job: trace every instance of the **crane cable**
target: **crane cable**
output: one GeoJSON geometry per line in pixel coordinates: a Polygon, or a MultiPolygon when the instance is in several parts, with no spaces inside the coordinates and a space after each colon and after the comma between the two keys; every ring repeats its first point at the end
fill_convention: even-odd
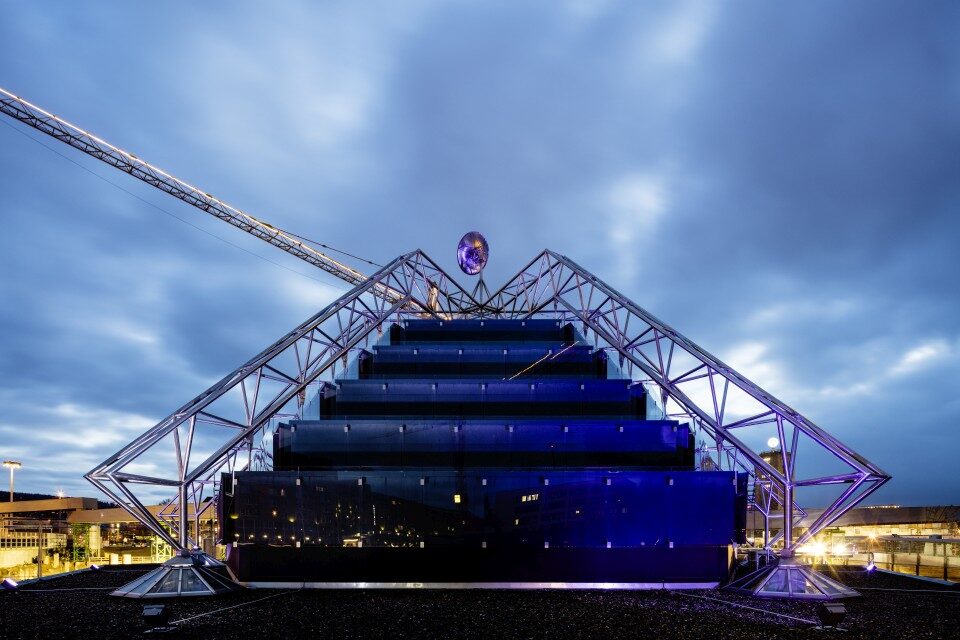
{"type": "MultiPolygon", "coordinates": [[[[89,132],[0,87],[0,93],[27,109],[32,110],[75,132],[80,134],[81,139],[85,138],[110,149],[114,153],[123,157],[126,162],[141,166],[159,176],[174,183],[196,197],[205,198],[215,203],[230,215],[240,218],[252,227],[259,228],[261,232],[283,240],[302,249],[306,253],[311,254],[322,263],[327,265],[326,271],[353,284],[367,280],[367,276],[295,239],[295,235],[257,218],[232,206],[216,197],[190,184],[89,132]]],[[[357,258],[371,264],[375,264],[368,260],[357,258]]],[[[352,255],[342,251],[333,249],[346,255],[352,255]]],[[[314,244],[321,244],[314,241],[306,240],[314,244]]]]}
{"type": "Polygon", "coordinates": [[[326,244],[305,237],[289,231],[284,232],[298,239],[326,249],[355,259],[375,267],[382,268],[384,265],[372,261],[342,250],[338,249],[326,244]]]}
{"type": "MultiPolygon", "coordinates": [[[[226,244],[271,264],[301,276],[329,286],[333,286],[346,291],[350,288],[338,282],[329,282],[313,276],[278,262],[235,243],[178,215],[135,193],[84,165],[28,133],[19,129],[5,120],[0,119],[0,123],[31,140],[97,178],[170,217],[226,244]]],[[[285,232],[300,239],[368,263],[375,266],[381,265],[346,252],[296,235],[289,232],[285,232]]]]}

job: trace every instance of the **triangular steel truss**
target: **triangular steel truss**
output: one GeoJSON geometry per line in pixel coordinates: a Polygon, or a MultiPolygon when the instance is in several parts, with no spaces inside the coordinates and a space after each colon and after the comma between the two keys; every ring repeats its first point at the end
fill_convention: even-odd
{"type": "Polygon", "coordinates": [[[548,250],[539,255],[485,301],[477,300],[420,251],[404,254],[90,471],[86,477],[141,522],[180,550],[190,545],[188,518],[199,519],[212,504],[219,472],[271,466],[269,447],[260,446],[262,437],[270,433],[276,419],[300,416],[308,390],[333,379],[346,367],[352,353],[368,344],[370,335],[392,321],[413,317],[456,319],[485,317],[519,318],[550,317],[577,323],[590,340],[618,354],[619,364],[633,377],[642,379],[670,417],[690,420],[699,433],[711,439],[717,458],[712,464],[749,473],[760,501],[754,506],[769,519],[781,519],[780,533],[765,540],[765,546],[782,545],[785,556],[885,483],[890,476],[816,425],[629,300],[566,257],[548,250]],[[797,490],[808,487],[833,487],[839,494],[797,541],[792,538],[793,519],[806,513],[797,503],[797,490]],[[147,509],[142,491],[159,486],[176,487],[177,495],[156,516],[147,509]],[[825,452],[842,470],[829,473],[804,474],[797,458],[825,452]],[[740,436],[753,430],[766,430],[783,443],[774,462],[749,438],[740,436]]]}
{"type": "Polygon", "coordinates": [[[479,303],[422,252],[415,251],[398,258],[186,404],[86,474],[86,478],[147,527],[179,550],[190,545],[188,519],[194,519],[196,532],[205,513],[214,503],[218,473],[269,466],[269,448],[261,446],[262,437],[270,432],[274,419],[300,415],[309,389],[334,379],[353,351],[367,345],[371,333],[378,332],[393,318],[408,317],[465,318],[479,303]],[[151,490],[165,486],[176,488],[178,494],[155,515],[147,507],[151,490]]]}
{"type": "Polygon", "coordinates": [[[780,541],[786,556],[890,479],[886,473],[815,424],[566,257],[546,249],[483,304],[485,312],[497,317],[520,318],[550,316],[580,323],[584,333],[617,352],[622,367],[645,378],[657,393],[666,413],[672,417],[690,419],[696,428],[714,441],[719,466],[748,472],[762,500],[754,506],[768,519],[781,518],[780,533],[764,542],[769,547],[780,541]],[[792,536],[795,515],[807,515],[794,499],[798,489],[809,487],[840,488],[838,494],[821,514],[796,541],[792,536]],[[841,469],[825,473],[802,474],[801,456],[811,457],[822,453],[841,469]],[[780,460],[762,455],[762,446],[749,442],[745,435],[752,430],[771,434],[783,445],[774,453],[780,460]]]}

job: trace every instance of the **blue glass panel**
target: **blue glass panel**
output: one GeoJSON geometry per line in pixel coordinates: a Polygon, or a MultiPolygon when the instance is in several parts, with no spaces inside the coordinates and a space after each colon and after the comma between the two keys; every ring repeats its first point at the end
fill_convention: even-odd
{"type": "Polygon", "coordinates": [[[508,423],[483,420],[359,420],[299,421],[280,425],[275,439],[274,464],[276,469],[313,469],[333,467],[416,467],[449,464],[456,467],[593,467],[692,468],[693,446],[688,426],[671,421],[610,420],[575,419],[517,420],[508,423]]]}
{"type": "Polygon", "coordinates": [[[633,471],[539,471],[480,469],[458,474],[444,467],[414,473],[403,471],[365,471],[238,473],[233,497],[226,497],[224,508],[238,517],[224,519],[226,537],[252,543],[293,544],[297,541],[328,546],[419,546],[422,541],[430,545],[477,546],[481,540],[500,546],[528,545],[557,547],[664,546],[672,544],[727,545],[734,537],[734,504],[736,497],[734,474],[727,472],[678,473],[633,471]]]}

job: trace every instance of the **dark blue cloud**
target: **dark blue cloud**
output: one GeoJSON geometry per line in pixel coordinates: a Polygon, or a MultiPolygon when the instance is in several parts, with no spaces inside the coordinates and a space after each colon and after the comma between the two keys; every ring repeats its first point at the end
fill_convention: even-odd
{"type": "MultiPolygon", "coordinates": [[[[416,3],[403,6],[281,6],[270,12],[235,4],[178,10],[67,4],[55,12],[26,5],[7,9],[0,30],[0,84],[282,227],[381,261],[419,245],[451,269],[456,240],[468,229],[482,229],[491,241],[490,283],[500,282],[546,245],[569,255],[867,455],[896,477],[877,500],[913,503],[955,502],[960,483],[950,471],[960,440],[949,427],[960,418],[955,381],[960,370],[960,278],[954,241],[960,230],[960,51],[955,41],[960,13],[955,3],[821,3],[721,6],[710,3],[416,3]]],[[[58,151],[133,192],[142,200],[107,184],[6,126],[0,126],[1,376],[0,454],[24,457],[24,489],[90,491],[76,477],[127,439],[239,364],[342,290],[339,283],[65,148],[58,151]],[[242,247],[309,276],[297,275],[172,219],[152,203],[242,247]],[[70,432],[88,435],[88,446],[71,445],[70,432]]]]}

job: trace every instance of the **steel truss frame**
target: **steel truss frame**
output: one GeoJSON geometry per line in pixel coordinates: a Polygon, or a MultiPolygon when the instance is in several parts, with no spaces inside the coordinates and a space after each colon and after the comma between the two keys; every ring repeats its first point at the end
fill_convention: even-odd
{"type": "Polygon", "coordinates": [[[766,534],[764,544],[769,549],[780,542],[785,557],[890,480],[889,475],[818,426],[563,255],[545,249],[484,303],[482,311],[495,317],[518,318],[549,316],[581,323],[584,334],[616,351],[631,377],[635,369],[640,371],[654,390],[659,391],[659,401],[669,417],[690,419],[697,430],[713,439],[720,467],[747,472],[762,499],[755,506],[765,517],[768,532],[770,519],[781,519],[780,531],[773,538],[766,534]],[[796,501],[797,490],[804,487],[831,487],[842,487],[838,495],[796,541],[792,536],[794,524],[807,515],[796,501]],[[759,429],[775,434],[780,443],[778,464],[773,464],[739,434],[759,429]],[[805,475],[799,472],[798,459],[815,453],[824,453],[842,469],[836,473],[805,475]]]}
{"type": "Polygon", "coordinates": [[[541,253],[484,302],[476,300],[419,250],[398,258],[90,471],[85,477],[136,518],[178,549],[190,546],[188,518],[194,517],[198,533],[200,517],[212,506],[220,472],[271,466],[269,452],[258,442],[272,431],[275,419],[302,415],[307,391],[336,378],[338,362],[345,369],[350,355],[367,344],[373,331],[381,332],[385,323],[411,317],[454,319],[477,317],[524,318],[550,317],[578,323],[586,337],[618,354],[620,364],[632,378],[636,370],[670,418],[690,420],[697,431],[713,440],[719,467],[747,472],[762,499],[756,506],[767,520],[781,518],[780,533],[763,541],[768,549],[780,544],[785,556],[888,481],[888,475],[831,435],[564,256],[548,250],[541,253]],[[816,486],[843,486],[840,494],[796,541],[792,535],[794,519],[806,517],[796,500],[797,488],[816,486]],[[845,469],[840,473],[806,476],[798,472],[798,459],[808,448],[826,452],[845,469]],[[781,443],[779,464],[773,464],[738,434],[760,428],[772,429],[781,443]],[[176,496],[155,517],[136,494],[137,488],[158,486],[176,489],[176,496]],[[193,465],[200,427],[220,429],[214,449],[193,465]],[[148,474],[137,469],[142,458],[159,448],[174,452],[158,464],[167,471],[148,474]],[[397,292],[399,297],[381,295],[384,288],[397,292]],[[236,398],[232,406],[224,400],[231,394],[236,398]]]}
{"type": "MultiPolygon", "coordinates": [[[[362,284],[367,279],[364,274],[302,242],[297,237],[236,208],[195,186],[184,181],[130,153],[5,90],[0,87],[0,112],[81,151],[174,197],[207,213],[353,285],[362,284]]],[[[396,302],[400,294],[387,288],[378,288],[374,292],[396,302]]]]}
{"type": "Polygon", "coordinates": [[[415,315],[441,317],[529,317],[546,315],[581,322],[584,331],[618,353],[621,366],[639,370],[658,391],[660,401],[670,416],[688,419],[714,442],[720,465],[749,472],[761,501],[754,506],[769,520],[782,519],[781,533],[763,540],[768,549],[781,540],[787,555],[889,480],[889,476],[841,442],[562,255],[545,250],[482,304],[474,299],[487,293],[481,281],[471,296],[419,251],[401,256],[371,278],[304,243],[294,236],[246,213],[0,87],[0,112],[126,173],[356,286],[356,288],[122,449],[85,477],[168,542],[181,548],[187,545],[187,505],[191,502],[198,529],[220,468],[237,469],[241,451],[248,453],[243,468],[270,463],[268,453],[255,442],[274,418],[300,414],[307,387],[326,374],[335,375],[336,364],[392,316],[415,315]],[[843,485],[843,491],[796,542],[792,538],[794,517],[806,517],[795,498],[798,488],[843,485]],[[844,467],[842,472],[808,476],[797,471],[800,442],[833,456],[844,467]],[[771,464],[737,434],[759,428],[774,429],[781,446],[779,464],[771,464]],[[160,475],[138,472],[138,464],[166,438],[172,441],[176,474],[160,475]],[[177,487],[178,499],[167,504],[155,518],[131,489],[137,485],[177,487]],[[230,436],[198,465],[190,466],[197,431],[205,426],[227,429],[230,436]],[[230,419],[210,409],[230,393],[241,396],[233,408],[240,413],[230,419]],[[270,385],[277,387],[272,396],[261,391],[270,385]],[[744,402],[753,404],[753,411],[742,411],[744,402]],[[293,414],[284,413],[296,398],[293,414]]]}
{"type": "Polygon", "coordinates": [[[178,549],[190,547],[189,521],[192,517],[199,535],[201,517],[213,506],[219,473],[270,465],[269,453],[261,446],[262,437],[269,434],[275,418],[301,415],[308,390],[336,377],[338,363],[346,367],[350,353],[367,345],[371,334],[393,318],[410,317],[459,318],[480,304],[422,252],[416,251],[400,256],[363,282],[121,449],[85,475],[87,479],[157,535],[178,549]],[[158,487],[176,488],[176,496],[155,515],[145,506],[144,491],[158,487]],[[391,299],[381,294],[385,288],[399,295],[391,299]]]}

